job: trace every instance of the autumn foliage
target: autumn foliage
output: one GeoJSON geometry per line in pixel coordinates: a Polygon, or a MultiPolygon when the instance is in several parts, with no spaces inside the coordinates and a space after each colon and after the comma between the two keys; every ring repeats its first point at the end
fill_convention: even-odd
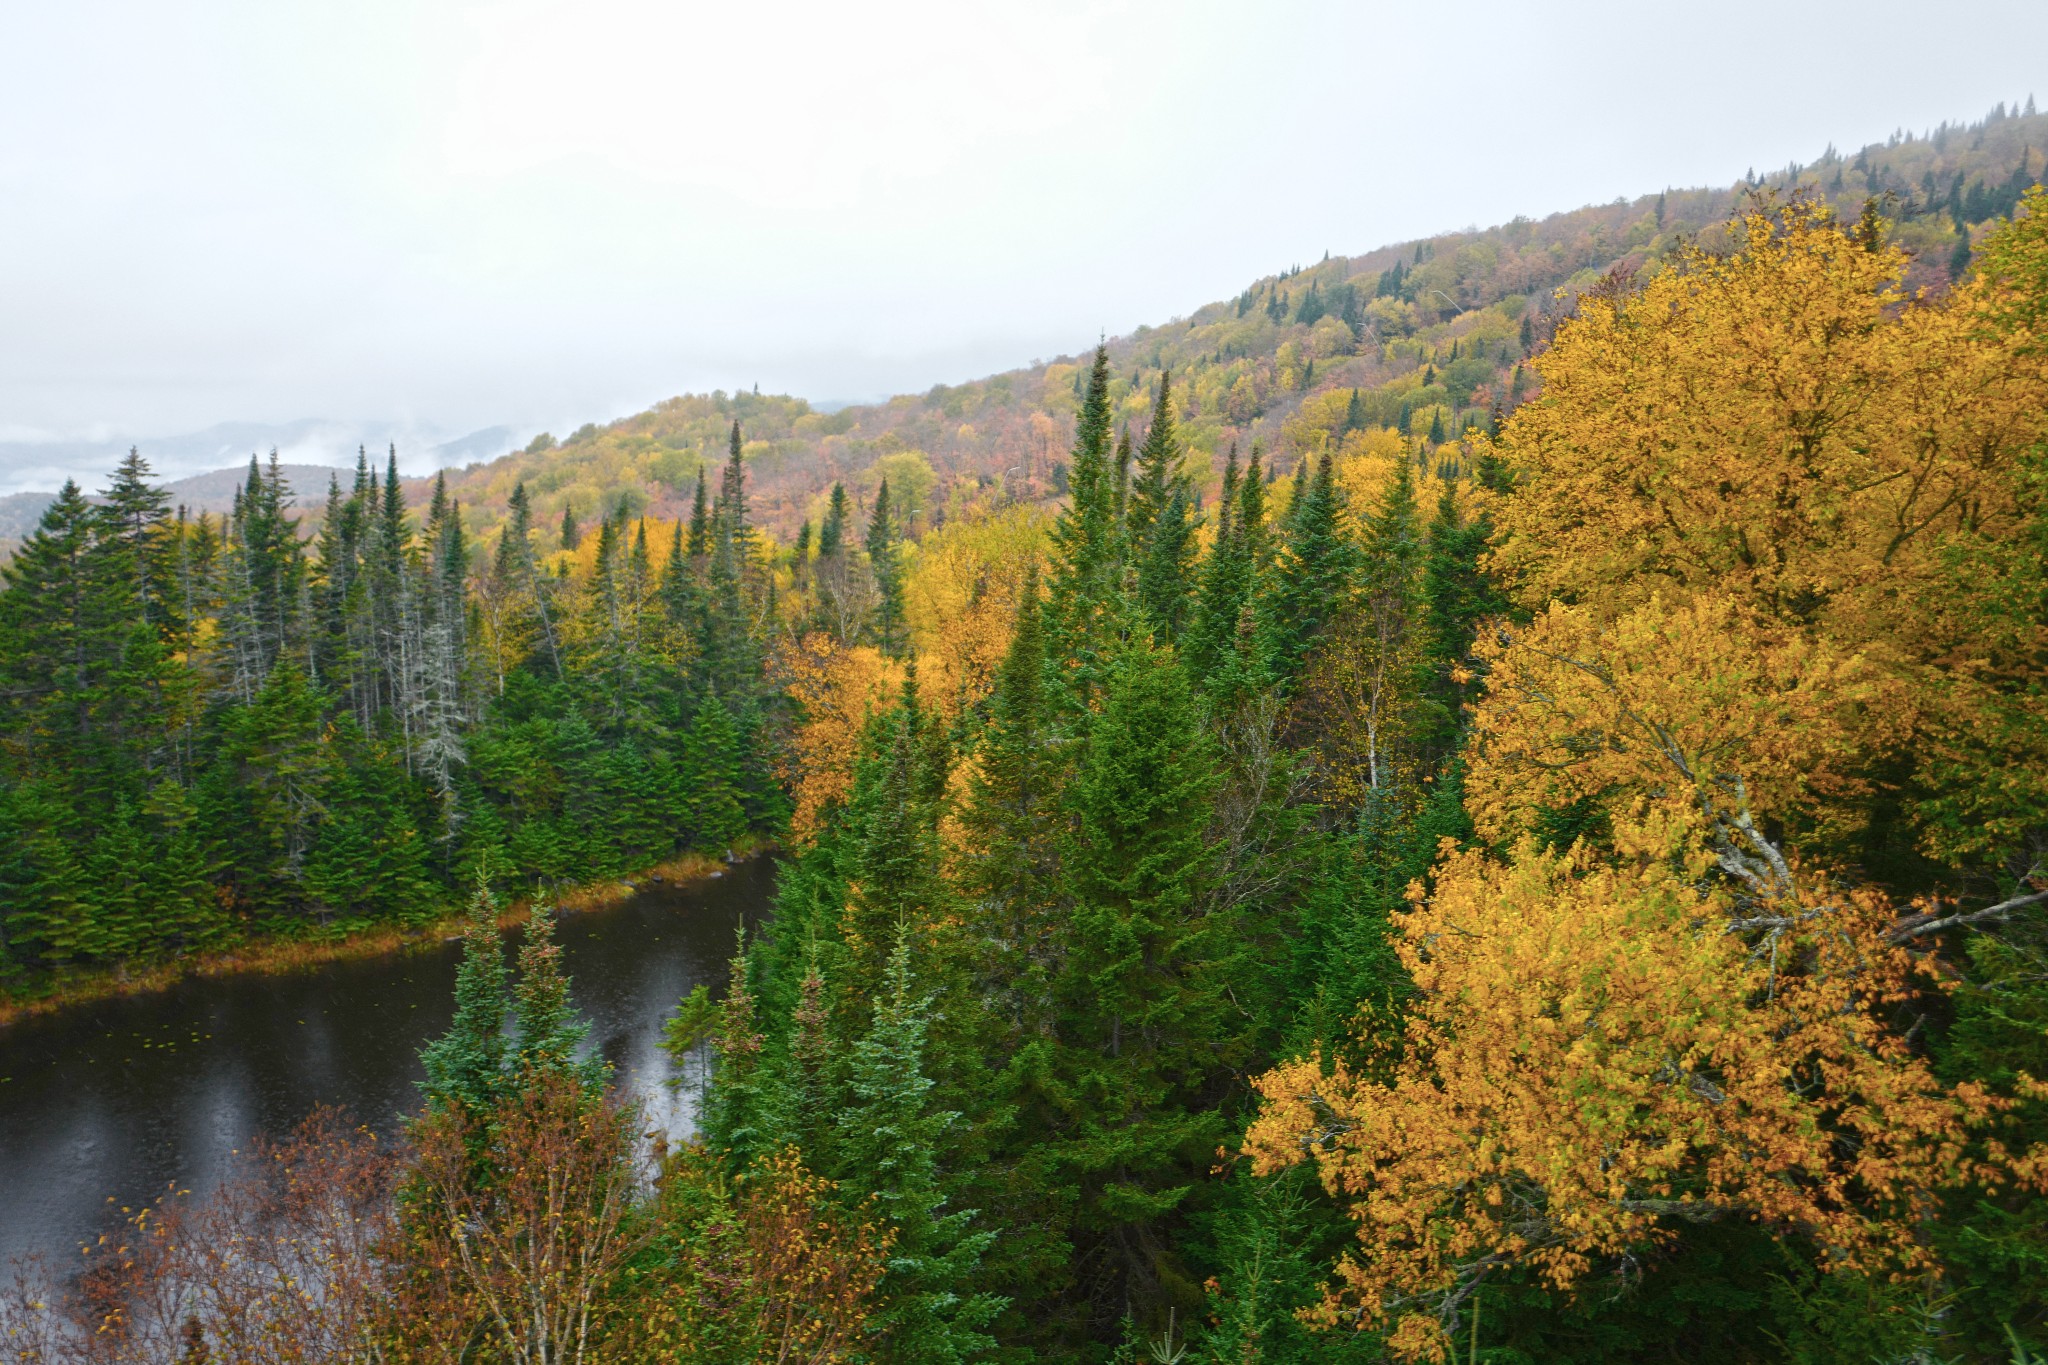
{"type": "MultiPolygon", "coordinates": [[[[1971,745],[1987,727],[2016,743],[2013,709],[2040,705],[1998,683],[2039,642],[1988,600],[2027,583],[2022,543],[2039,494],[2020,474],[2044,427],[2044,372],[2027,336],[1985,325],[1999,294],[1995,277],[1933,302],[1900,292],[1904,261],[1866,224],[1843,228],[1818,204],[1798,200],[1748,216],[1737,253],[1689,252],[1677,269],[1587,298],[1540,363],[1545,392],[1507,423],[1498,448],[1515,481],[1497,505],[1496,563],[1531,614],[1482,630],[1466,794],[1481,846],[1445,852],[1400,919],[1398,949],[1417,991],[1404,1031],[1352,1061],[1306,1056],[1259,1079],[1267,1104],[1245,1144],[1267,1170],[1307,1161],[1355,1217],[1357,1241],[1319,1313],[1323,1322],[1385,1327],[1399,1353],[1441,1359],[1461,1307],[1488,1277],[1521,1268],[1560,1290],[1668,1244],[1685,1224],[1740,1217],[1805,1241],[1824,1264],[1899,1275],[1932,1265],[1926,1230],[1944,1189],[2039,1178],[2035,1160],[1978,1133],[2035,1083],[2023,1073],[2008,1095],[1941,1081],[1909,1035],[1947,975],[1930,949],[1941,892],[1903,909],[1859,872],[1874,808],[1904,802],[1929,853],[1982,847],[2038,821],[2043,806],[2008,780],[1975,831],[1945,821],[1932,768],[1985,772],[2015,755],[1971,745]],[[1960,564],[2005,577],[1958,578],[1960,564]]],[[[2032,901],[2023,864],[2021,894],[1978,914],[1995,919],[2032,901]]],[[[2011,235],[2039,239],[2038,216],[2011,235]]]]}

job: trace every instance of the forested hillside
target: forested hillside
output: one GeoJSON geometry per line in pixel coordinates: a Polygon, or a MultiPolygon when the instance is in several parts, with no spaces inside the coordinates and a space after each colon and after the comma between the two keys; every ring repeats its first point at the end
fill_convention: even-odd
{"type": "MultiPolygon", "coordinates": [[[[777,454],[775,431],[827,420],[775,398],[676,400],[687,450],[616,427],[490,475],[568,471],[545,496],[515,480],[500,530],[479,544],[451,477],[414,516],[391,464],[333,488],[310,544],[261,466],[225,522],[176,517],[133,457],[96,506],[68,488],[9,567],[0,601],[0,966],[14,990],[222,944],[474,908],[453,1030],[425,1052],[425,1103],[399,1152],[317,1125],[212,1213],[171,1196],[97,1251],[77,1292],[0,1293],[0,1336],[56,1359],[1053,1362],[2032,1360],[2048,1343],[2048,204],[2024,116],[1827,162],[1814,193],[1690,199],[1586,212],[1584,260],[1546,225],[1308,269],[1011,389],[988,413],[1045,409],[1044,499],[948,465],[963,446],[854,450],[859,425],[777,454]],[[583,1042],[544,913],[507,974],[491,910],[506,895],[630,870],[753,831],[779,841],[777,912],[736,946],[730,990],[679,1001],[669,1045],[716,1058],[696,1140],[655,1146],[583,1042]],[[1912,254],[1912,233],[1956,232],[1938,159],[2013,150],[2001,179],[1959,182],[1970,253],[1912,254]],[[588,470],[678,459],[662,501],[619,502],[625,475],[564,506],[588,470]],[[1927,165],[1921,207],[1858,188],[1927,165]],[[778,504],[808,458],[841,477],[778,504]]],[[[944,393],[905,403],[904,432],[946,410],[944,393]]]]}
{"type": "Polygon", "coordinates": [[[318,1124],[207,1207],[172,1198],[94,1253],[84,1296],[32,1290],[0,1305],[6,1330],[52,1359],[242,1358],[257,1340],[280,1359],[830,1361],[1804,1360],[2028,1360],[2047,1343],[2048,926],[2048,195],[2033,192],[1938,299],[1904,292],[1912,264],[1875,208],[1843,221],[1815,197],[1757,207],[1650,278],[1589,288],[1530,362],[1538,388],[1493,434],[1345,433],[1281,478],[1241,450],[1201,510],[1177,389],[1161,374],[1126,437],[1108,348],[1086,365],[1059,509],[989,499],[908,540],[889,481],[857,519],[843,486],[788,555],[753,535],[741,429],[713,491],[676,523],[613,515],[548,549],[521,487],[494,551],[474,556],[445,496],[415,526],[387,474],[335,493],[310,553],[259,468],[225,529],[167,518],[132,460],[97,510],[68,490],[8,574],[5,882],[8,970],[26,974],[413,907],[472,886],[476,910],[451,1033],[426,1051],[427,1103],[399,1154],[318,1124]],[[700,1142],[652,1151],[581,1038],[544,914],[507,979],[492,891],[619,866],[753,827],[785,839],[776,917],[739,947],[728,993],[680,1001],[670,1046],[716,1054],[700,1142]],[[317,1296],[287,1270],[323,1265],[317,1296]]]}
{"type": "MultiPolygon", "coordinates": [[[[1443,444],[1529,396],[1539,380],[1527,364],[1580,293],[1614,272],[1653,272],[1688,240],[1721,243],[1722,224],[1756,192],[1809,187],[1853,219],[1867,196],[1880,196],[1890,238],[1909,253],[1908,285],[1939,290],[1969,261],[1969,248],[2048,167],[2048,116],[2000,107],[1981,123],[1906,134],[1843,155],[1830,149],[1812,164],[1760,172],[1728,188],[1679,190],[1307,263],[1253,282],[1237,297],[1110,341],[1113,421],[1142,426],[1157,372],[1174,371],[1196,496],[1215,500],[1230,446],[1262,445],[1270,468],[1358,434],[1389,428],[1443,444]]],[[[863,512],[881,476],[906,493],[914,530],[943,519],[954,497],[1056,501],[1085,381],[1086,360],[1067,356],[982,380],[823,414],[797,399],[744,393],[676,398],[634,417],[539,441],[525,454],[450,473],[451,490],[467,506],[470,532],[490,535],[516,482],[525,482],[537,522],[554,527],[566,509],[586,522],[617,505],[667,519],[686,514],[698,473],[722,461],[728,425],[741,421],[759,523],[784,546],[821,513],[824,491],[842,482],[863,512]]],[[[430,485],[416,481],[409,494],[423,504],[430,485]]]]}

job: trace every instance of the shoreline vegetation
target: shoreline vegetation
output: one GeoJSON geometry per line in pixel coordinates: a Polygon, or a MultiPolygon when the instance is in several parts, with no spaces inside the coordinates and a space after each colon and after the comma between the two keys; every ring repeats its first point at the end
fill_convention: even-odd
{"type": "MultiPolygon", "coordinates": [[[[260,937],[228,949],[137,966],[102,968],[37,983],[31,990],[0,988],[0,1034],[20,1022],[107,1000],[137,997],[164,991],[185,980],[253,974],[280,975],[329,965],[439,947],[457,940],[468,923],[466,910],[456,909],[419,925],[373,924],[329,937],[260,937]]],[[[659,862],[637,873],[578,885],[551,898],[558,911],[582,914],[614,907],[653,884],[682,888],[715,879],[732,867],[772,852],[773,841],[751,836],[735,841],[725,857],[695,851],[659,862]]],[[[527,896],[508,902],[497,918],[501,932],[518,928],[529,920],[535,897],[527,896]]]]}

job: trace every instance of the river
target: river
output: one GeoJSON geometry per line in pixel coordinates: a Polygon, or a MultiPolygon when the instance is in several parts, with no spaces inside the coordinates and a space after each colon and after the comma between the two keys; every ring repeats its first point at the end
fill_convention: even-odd
{"type": "MultiPolygon", "coordinates": [[[[0,1268],[12,1257],[38,1251],[60,1260],[107,1226],[120,1207],[146,1203],[173,1182],[203,1194],[233,1151],[258,1133],[285,1134],[317,1104],[343,1106],[356,1119],[389,1134],[418,1104],[419,1047],[449,1026],[459,943],[435,949],[332,964],[301,972],[187,980],[159,993],[86,1005],[0,1028],[0,1268]]],[[[758,858],[688,887],[648,886],[617,907],[562,918],[557,926],[575,1001],[592,1024],[591,1042],[657,1125],[674,1134],[689,1131],[702,1079],[702,1058],[693,1059],[680,1087],[668,1086],[674,1067],[658,1046],[662,1025],[681,997],[700,982],[722,989],[739,919],[755,924],[767,915],[774,877],[772,859],[758,858]]]]}

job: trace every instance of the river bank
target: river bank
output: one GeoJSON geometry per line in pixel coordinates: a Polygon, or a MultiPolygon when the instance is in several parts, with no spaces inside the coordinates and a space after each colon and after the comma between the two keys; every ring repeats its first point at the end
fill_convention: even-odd
{"type": "MultiPolygon", "coordinates": [[[[13,1256],[43,1254],[55,1265],[71,1264],[80,1245],[119,1225],[120,1208],[142,1209],[171,1186],[203,1194],[255,1134],[283,1138],[318,1105],[338,1108],[382,1137],[397,1139],[421,1105],[421,1049],[451,1027],[463,944],[448,937],[406,943],[401,951],[321,964],[317,969],[190,977],[153,993],[109,999],[21,1021],[0,1036],[0,1273],[13,1256]]],[[[710,1060],[707,1049],[679,1058],[663,1047],[665,1024],[697,986],[721,993],[741,922],[753,929],[773,915],[775,859],[758,856],[732,865],[704,861],[688,885],[637,877],[633,894],[560,917],[555,933],[577,1014],[588,1021],[587,1054],[608,1066],[616,1094],[639,1107],[647,1126],[681,1140],[692,1131],[710,1060]]]]}
{"type": "MultiPolygon", "coordinates": [[[[458,912],[418,925],[378,925],[330,938],[268,938],[163,962],[93,969],[39,983],[33,995],[0,989],[0,1031],[21,1020],[106,1000],[158,993],[184,980],[251,974],[274,975],[306,970],[332,963],[365,959],[436,947],[464,930],[466,918],[458,912]]],[[[559,910],[583,914],[619,905],[650,883],[681,888],[720,877],[731,864],[717,856],[693,853],[659,863],[626,877],[604,879],[558,893],[551,901],[559,910]]],[[[500,929],[516,928],[530,917],[533,897],[511,901],[499,915],[500,929]]],[[[730,849],[735,863],[759,856],[773,847],[768,840],[748,838],[730,849]]]]}

